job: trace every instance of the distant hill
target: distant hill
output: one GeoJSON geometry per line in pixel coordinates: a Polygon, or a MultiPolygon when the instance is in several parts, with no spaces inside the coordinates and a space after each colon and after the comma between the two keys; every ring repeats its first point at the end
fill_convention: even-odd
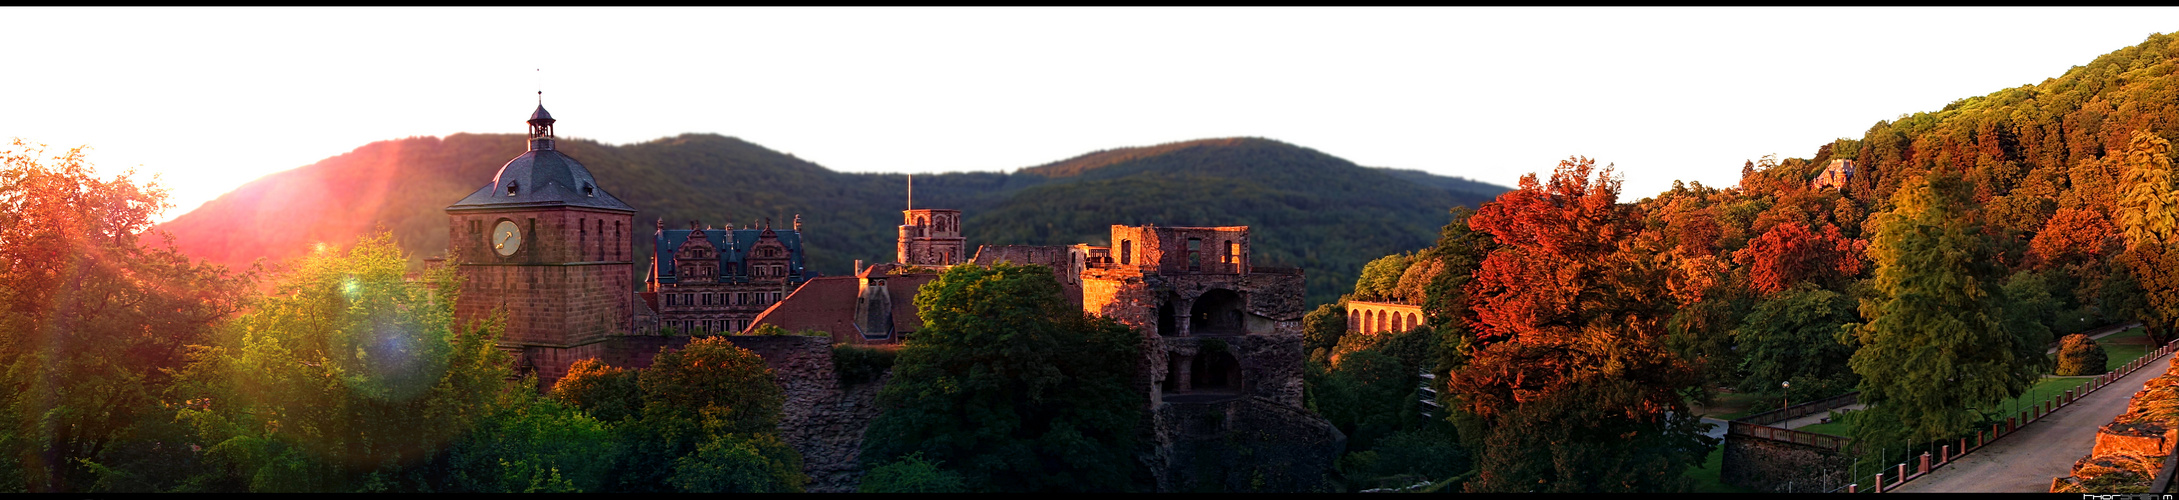
{"type": "MultiPolygon", "coordinates": [[[[1508,188],[1418,171],[1363,167],[1314,150],[1267,139],[1233,137],[1100,151],[1010,173],[974,172],[916,176],[916,206],[962,209],[970,245],[1102,243],[1111,224],[1251,225],[1256,232],[1258,261],[1305,268],[1311,303],[1332,301],[1350,285],[1361,266],[1374,257],[1429,246],[1453,204],[1474,206],[1508,188]]],[[[233,266],[262,257],[277,262],[303,255],[320,243],[344,244],[380,225],[392,231],[406,250],[418,256],[441,255],[447,244],[445,207],[488,182],[500,166],[524,150],[524,137],[512,134],[459,134],[376,142],[311,165],[263,177],[160,226],[187,253],[233,266]]],[[[900,209],[906,205],[906,175],[842,173],[729,136],[689,134],[637,144],[613,146],[577,139],[562,139],[560,149],[589,166],[604,188],[639,209],[638,226],[663,218],[669,227],[683,227],[692,219],[710,225],[749,225],[770,217],[775,227],[786,227],[801,214],[812,268],[829,276],[849,273],[852,260],[890,261],[900,209]]],[[[638,231],[638,255],[648,251],[647,232],[638,231]]]]}

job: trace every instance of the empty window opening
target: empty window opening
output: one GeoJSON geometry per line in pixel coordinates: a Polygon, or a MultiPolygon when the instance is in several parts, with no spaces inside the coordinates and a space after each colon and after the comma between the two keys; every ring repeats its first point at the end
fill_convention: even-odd
{"type": "Polygon", "coordinates": [[[1235,357],[1228,352],[1212,352],[1196,355],[1190,362],[1190,384],[1195,391],[1204,392],[1237,392],[1244,387],[1240,365],[1235,357]]]}
{"type": "Polygon", "coordinates": [[[1201,268],[1201,260],[1200,256],[1201,242],[1200,238],[1189,238],[1187,241],[1186,257],[1188,262],[1188,270],[1193,271],[1199,271],[1201,268]]]}
{"type": "Polygon", "coordinates": [[[1132,265],[1132,244],[1131,240],[1124,240],[1121,242],[1120,253],[1120,264],[1127,265],[1132,265]]]}
{"type": "Polygon", "coordinates": [[[1191,312],[1191,335],[1202,334],[1236,334],[1245,333],[1241,307],[1241,297],[1234,291],[1223,289],[1214,289],[1207,292],[1194,301],[1191,312]]]}
{"type": "Polygon", "coordinates": [[[1161,336],[1173,336],[1178,334],[1177,329],[1177,323],[1174,311],[1170,303],[1160,304],[1158,311],[1157,333],[1161,336]]]}

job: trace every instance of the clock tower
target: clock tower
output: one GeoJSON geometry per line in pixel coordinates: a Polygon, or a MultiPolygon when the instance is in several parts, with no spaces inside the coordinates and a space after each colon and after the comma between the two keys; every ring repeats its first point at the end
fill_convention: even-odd
{"type": "Polygon", "coordinates": [[[450,219],[449,260],[456,264],[465,282],[455,305],[456,320],[464,323],[480,321],[504,311],[506,321],[500,347],[534,358],[541,353],[553,357],[630,331],[633,314],[632,217],[636,210],[605,191],[582,164],[555,149],[554,119],[540,104],[529,119],[528,151],[506,163],[486,185],[446,209],[450,219]]]}

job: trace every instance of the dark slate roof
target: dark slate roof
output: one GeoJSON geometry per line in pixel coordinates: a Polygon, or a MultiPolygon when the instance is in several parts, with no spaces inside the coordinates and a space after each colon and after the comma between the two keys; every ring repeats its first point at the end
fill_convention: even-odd
{"type": "Polygon", "coordinates": [[[540,104],[533,113],[533,114],[527,121],[553,120],[552,116],[540,104]]]}
{"type": "MultiPolygon", "coordinates": [[[[747,252],[756,245],[764,230],[760,229],[734,229],[730,241],[721,241],[720,234],[728,231],[721,229],[709,229],[704,232],[719,252],[720,271],[723,275],[727,268],[726,263],[745,263],[747,252]]],[[[676,272],[674,268],[674,253],[689,237],[692,231],[687,229],[671,229],[658,232],[654,237],[655,260],[658,274],[657,279],[662,284],[676,284],[676,272]]],[[[804,271],[804,254],[799,232],[790,230],[774,230],[774,237],[788,250],[789,270],[790,275],[808,275],[804,271]]],[[[735,266],[737,274],[729,279],[746,280],[748,273],[747,266],[735,266]]]]}
{"type": "Polygon", "coordinates": [[[588,170],[574,159],[550,149],[529,151],[505,164],[489,185],[483,187],[451,206],[447,207],[448,211],[559,206],[570,206],[632,213],[636,210],[599,187],[588,170]],[[516,193],[511,196],[506,193],[509,182],[516,184],[516,193]],[[588,194],[584,193],[584,187],[592,188],[588,194]]]}

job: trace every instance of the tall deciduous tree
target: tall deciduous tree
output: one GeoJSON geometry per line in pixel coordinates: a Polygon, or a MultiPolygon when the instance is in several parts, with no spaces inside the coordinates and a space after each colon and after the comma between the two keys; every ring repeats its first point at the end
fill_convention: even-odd
{"type": "Polygon", "coordinates": [[[975,491],[1127,490],[1135,488],[1137,424],[1144,419],[1144,394],[1132,389],[1143,337],[1110,319],[1088,316],[1066,304],[1046,267],[1001,265],[993,267],[956,266],[924,286],[914,299],[925,326],[898,354],[894,377],[878,396],[884,411],[870,426],[862,455],[863,463],[878,467],[917,452],[960,475],[966,488],[975,491]]]}
{"type": "Polygon", "coordinates": [[[1799,222],[1784,222],[1773,226],[1762,235],[1749,242],[1748,246],[1734,254],[1734,261],[1748,268],[1750,287],[1759,293],[1770,294],[1784,291],[1803,281],[1815,280],[1825,284],[1835,284],[1843,279],[1860,274],[1862,261],[1859,256],[1863,249],[1861,242],[1842,237],[1835,226],[1825,225],[1820,233],[1799,222]]]}
{"type": "Polygon", "coordinates": [[[1773,393],[1787,389],[1791,401],[1827,397],[1851,390],[1857,380],[1847,364],[1854,350],[1834,340],[1842,325],[1858,322],[1852,299],[1835,291],[1803,286],[1773,296],[1756,304],[1734,332],[1747,376],[1739,385],[1742,391],[1773,393]],[[1782,388],[1780,382],[1792,382],[1790,388],[1782,388]]]}
{"type": "Polygon", "coordinates": [[[452,302],[459,290],[458,277],[446,269],[433,270],[419,283],[404,279],[407,263],[388,233],[382,233],[341,251],[327,250],[302,260],[273,293],[258,300],[248,313],[226,327],[211,344],[195,353],[179,388],[189,398],[179,417],[195,425],[206,454],[225,466],[248,490],[261,492],[388,491],[430,489],[408,473],[472,428],[504,390],[510,390],[508,356],[494,347],[498,329],[489,322],[480,329],[460,329],[452,319],[452,302]]]}
{"type": "Polygon", "coordinates": [[[125,174],[109,179],[97,178],[79,148],[49,157],[43,147],[18,140],[0,153],[0,491],[88,492],[97,474],[83,461],[98,460],[117,447],[154,448],[149,439],[140,439],[141,424],[162,425],[171,420],[172,411],[161,407],[163,392],[186,361],[187,345],[201,342],[218,320],[238,309],[254,272],[236,276],[219,267],[197,264],[167,245],[149,245],[143,239],[153,217],[167,206],[163,190],[125,174]]]}
{"type": "Polygon", "coordinates": [[[1989,246],[1969,222],[1967,188],[1953,178],[1936,174],[1907,181],[1892,198],[1893,210],[1879,215],[1869,253],[1877,267],[1859,312],[1866,323],[1851,325],[1841,333],[1860,345],[1848,364],[1861,377],[1860,400],[1870,405],[1863,418],[1856,419],[1855,436],[1865,443],[1923,442],[1950,438],[1974,428],[1982,418],[1976,413],[2026,389],[2041,373],[2047,336],[2008,319],[2008,301],[2000,285],[2007,275],[1989,256],[1989,246]]]}
{"type": "Polygon", "coordinates": [[[2137,311],[2151,337],[2161,343],[2179,336],[2179,274],[2172,271],[2179,268],[2179,187],[2172,169],[2171,146],[2167,140],[2146,131],[2134,131],[2122,161],[2125,169],[2117,211],[2118,224],[2127,247],[2124,258],[2140,285],[2144,307],[2137,311]]]}
{"type": "Polygon", "coordinates": [[[1634,208],[1617,204],[1619,180],[1584,157],[1561,162],[1547,184],[1525,175],[1519,188],[1482,207],[1470,220],[1473,229],[1490,233],[1498,245],[1481,264],[1468,288],[1474,302],[1477,349],[1471,362],[1452,377],[1449,389],[1458,392],[1469,410],[1487,422],[1486,445],[1479,449],[1478,476],[1466,486],[1470,491],[1673,491],[1687,488],[1682,471],[1699,463],[1710,444],[1684,403],[1683,391],[1698,384],[1695,370],[1662,343],[1673,304],[1663,288],[1675,266],[1662,256],[1660,238],[1642,232],[1634,208]]]}

